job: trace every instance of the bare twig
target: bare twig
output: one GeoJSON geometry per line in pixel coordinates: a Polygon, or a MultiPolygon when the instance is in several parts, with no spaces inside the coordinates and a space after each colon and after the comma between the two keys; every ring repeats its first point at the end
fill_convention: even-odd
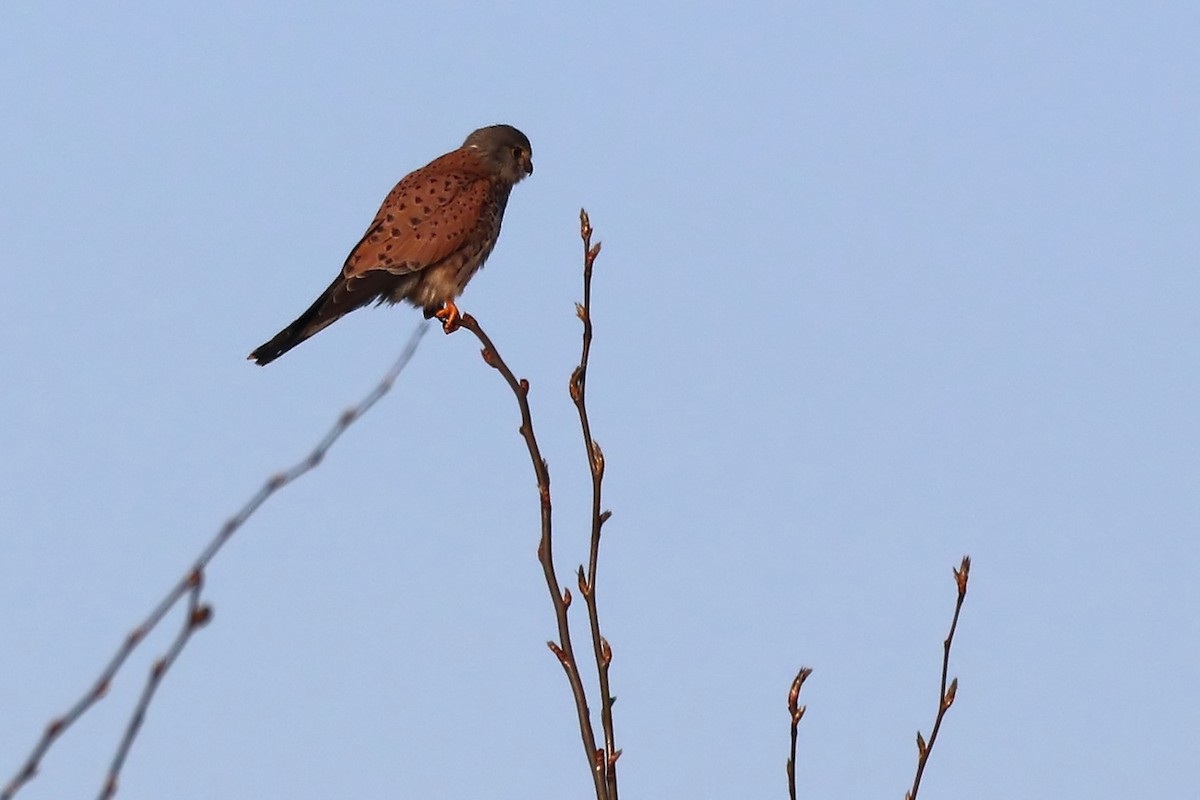
{"type": "Polygon", "coordinates": [[[795,777],[795,767],[798,732],[798,726],[806,711],[806,706],[799,705],[799,697],[804,683],[812,672],[812,668],[802,667],[798,672],[794,680],[788,695],[788,709],[791,721],[790,752],[786,767],[790,800],[796,800],[795,777]]]}
{"type": "Polygon", "coordinates": [[[165,674],[176,660],[195,631],[209,622],[212,616],[211,607],[199,603],[203,584],[203,573],[195,572],[191,577],[186,617],[180,631],[164,656],[153,664],[140,698],[128,723],[124,734],[112,761],[104,784],[98,796],[102,800],[113,797],[116,793],[119,775],[128,754],[144,720],[146,711],[165,674]]]}
{"type": "Polygon", "coordinates": [[[918,763],[912,787],[905,795],[906,800],[916,800],[924,770],[940,729],[944,716],[955,700],[957,688],[957,677],[947,685],[949,657],[953,640],[967,588],[971,561],[969,556],[964,556],[959,567],[953,571],[957,587],[957,598],[951,626],[948,635],[944,641],[943,659],[938,709],[928,742],[924,738],[919,730],[916,737],[918,749],[918,763]]]}
{"type": "Polygon", "coordinates": [[[601,249],[600,243],[591,244],[592,228],[586,210],[580,209],[580,229],[584,256],[583,302],[575,307],[583,326],[580,362],[572,374],[569,386],[570,394],[578,412],[586,454],[592,479],[592,520],[587,578],[581,566],[578,573],[578,586],[585,599],[598,675],[601,706],[601,719],[605,742],[605,780],[610,800],[619,800],[615,765],[622,752],[616,748],[612,709],[615,699],[610,692],[609,670],[612,658],[612,648],[601,633],[596,595],[596,583],[601,529],[612,513],[602,509],[602,484],[605,466],[603,451],[592,435],[586,404],[586,380],[593,330],[591,311],[591,282],[594,263],[601,249]]]}
{"type": "Polygon", "coordinates": [[[538,548],[538,556],[553,604],[558,632],[558,641],[547,642],[566,674],[575,702],[581,736],[598,800],[617,800],[616,763],[622,752],[615,747],[612,717],[612,704],[608,676],[612,655],[611,647],[600,631],[595,592],[600,530],[611,514],[601,510],[601,488],[604,466],[603,452],[592,438],[586,407],[586,375],[592,337],[590,310],[590,289],[592,268],[601,246],[590,244],[592,230],[585,211],[581,211],[581,234],[584,245],[584,301],[576,307],[584,326],[581,359],[569,382],[570,393],[579,413],[593,484],[593,499],[590,556],[586,575],[582,566],[578,569],[577,584],[587,607],[594,652],[599,673],[602,722],[606,746],[598,749],[587,698],[571,639],[567,615],[573,595],[558,582],[553,557],[552,512],[549,470],[535,436],[528,399],[529,382],[516,377],[478,322],[469,314],[463,314],[460,325],[475,335],[483,346],[482,355],[486,363],[500,372],[517,401],[521,417],[519,432],[527,446],[538,486],[541,514],[541,535],[538,548]]]}
{"type": "Polygon", "coordinates": [[[582,741],[592,774],[597,800],[608,800],[604,763],[604,751],[596,748],[595,735],[591,724],[589,706],[572,645],[567,613],[571,600],[570,590],[560,588],[553,561],[552,512],[549,468],[541,453],[534,431],[528,398],[529,382],[525,379],[518,379],[500,355],[491,340],[471,314],[462,314],[460,325],[474,334],[483,346],[482,355],[485,363],[499,371],[511,389],[518,404],[522,422],[518,431],[525,441],[533,466],[539,494],[541,514],[541,534],[537,551],[554,609],[559,639],[546,643],[558,659],[567,677],[575,702],[582,741]]]}
{"type": "Polygon", "coordinates": [[[194,608],[190,608],[184,634],[177,638],[167,656],[155,665],[157,675],[153,673],[109,772],[108,797],[115,791],[116,777],[162,675],[195,630],[211,615],[206,606],[199,606],[199,593],[201,578],[210,562],[230,538],[271,495],[320,464],[325,454],[350,425],[359,418],[387,393],[413,356],[421,338],[429,327],[425,324],[418,327],[393,365],[376,386],[357,405],[344,411],[329,432],[304,459],[285,471],[271,476],[240,510],[227,520],[185,574],[167,593],[157,606],[127,637],[91,688],[62,716],[51,721],[17,773],[0,792],[0,800],[10,800],[20,788],[35,776],[44,755],[61,735],[106,694],[113,679],[128,657],[184,595],[190,594],[194,608]],[[204,620],[195,621],[198,612],[203,612],[204,620]]]}

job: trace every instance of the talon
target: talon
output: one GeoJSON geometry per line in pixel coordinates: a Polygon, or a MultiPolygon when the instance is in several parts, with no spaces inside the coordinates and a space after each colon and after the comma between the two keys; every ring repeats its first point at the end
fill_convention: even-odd
{"type": "Polygon", "coordinates": [[[446,334],[450,334],[460,328],[461,314],[452,300],[446,300],[442,308],[433,315],[438,319],[442,321],[443,329],[446,334]]]}

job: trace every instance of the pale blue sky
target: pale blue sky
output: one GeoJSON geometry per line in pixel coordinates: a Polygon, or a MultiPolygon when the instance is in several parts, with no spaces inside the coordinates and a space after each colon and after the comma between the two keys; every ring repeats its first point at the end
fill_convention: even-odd
{"type": "MultiPolygon", "coordinates": [[[[605,248],[596,270],[591,414],[609,465],[601,611],[612,646],[621,786],[626,797],[783,798],[788,686],[798,665],[811,665],[799,766],[801,794],[813,798],[900,797],[912,778],[915,730],[929,731],[958,558],[976,560],[952,668],[962,684],[931,763],[921,797],[1192,798],[1200,781],[1200,695],[1192,686],[1200,652],[1200,313],[1200,8],[1193,3],[998,3],[575,5],[136,3],[113,7],[18,0],[0,10],[0,258],[7,281],[0,347],[0,773],[7,780],[49,718],[70,704],[221,523],[270,473],[295,461],[385,370],[420,317],[409,308],[359,311],[264,370],[242,360],[324,289],[393,183],[487,123],[514,123],[533,140],[536,174],[514,190],[499,248],[462,300],[532,387],[536,424],[554,476],[561,575],[584,558],[589,484],[566,382],[578,354],[579,206],[587,206],[605,248]]],[[[394,392],[345,436],[321,468],[270,501],[212,565],[207,594],[216,611],[162,688],[123,775],[121,798],[588,797],[591,791],[566,682],[544,644],[555,628],[537,561],[537,500],[511,397],[465,333],[429,336],[394,392]]],[[[53,749],[22,799],[94,796],[150,659],[165,649],[174,621],[135,658],[105,701],[53,749]]]]}

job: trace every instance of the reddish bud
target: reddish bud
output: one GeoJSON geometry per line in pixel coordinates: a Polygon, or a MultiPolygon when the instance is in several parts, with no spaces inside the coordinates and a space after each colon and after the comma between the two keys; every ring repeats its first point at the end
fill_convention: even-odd
{"type": "Polygon", "coordinates": [[[943,699],[943,707],[947,709],[952,705],[955,699],[957,688],[957,678],[954,678],[949,686],[943,699]]]}

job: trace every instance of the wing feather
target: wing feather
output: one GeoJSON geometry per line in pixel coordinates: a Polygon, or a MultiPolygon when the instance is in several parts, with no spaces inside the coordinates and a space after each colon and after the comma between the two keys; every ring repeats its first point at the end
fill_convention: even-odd
{"type": "Polygon", "coordinates": [[[343,273],[346,278],[361,277],[366,273],[381,270],[398,275],[424,270],[456,252],[480,222],[491,191],[490,182],[455,152],[442,157],[403,179],[385,199],[371,225],[345,262],[343,273]]]}

